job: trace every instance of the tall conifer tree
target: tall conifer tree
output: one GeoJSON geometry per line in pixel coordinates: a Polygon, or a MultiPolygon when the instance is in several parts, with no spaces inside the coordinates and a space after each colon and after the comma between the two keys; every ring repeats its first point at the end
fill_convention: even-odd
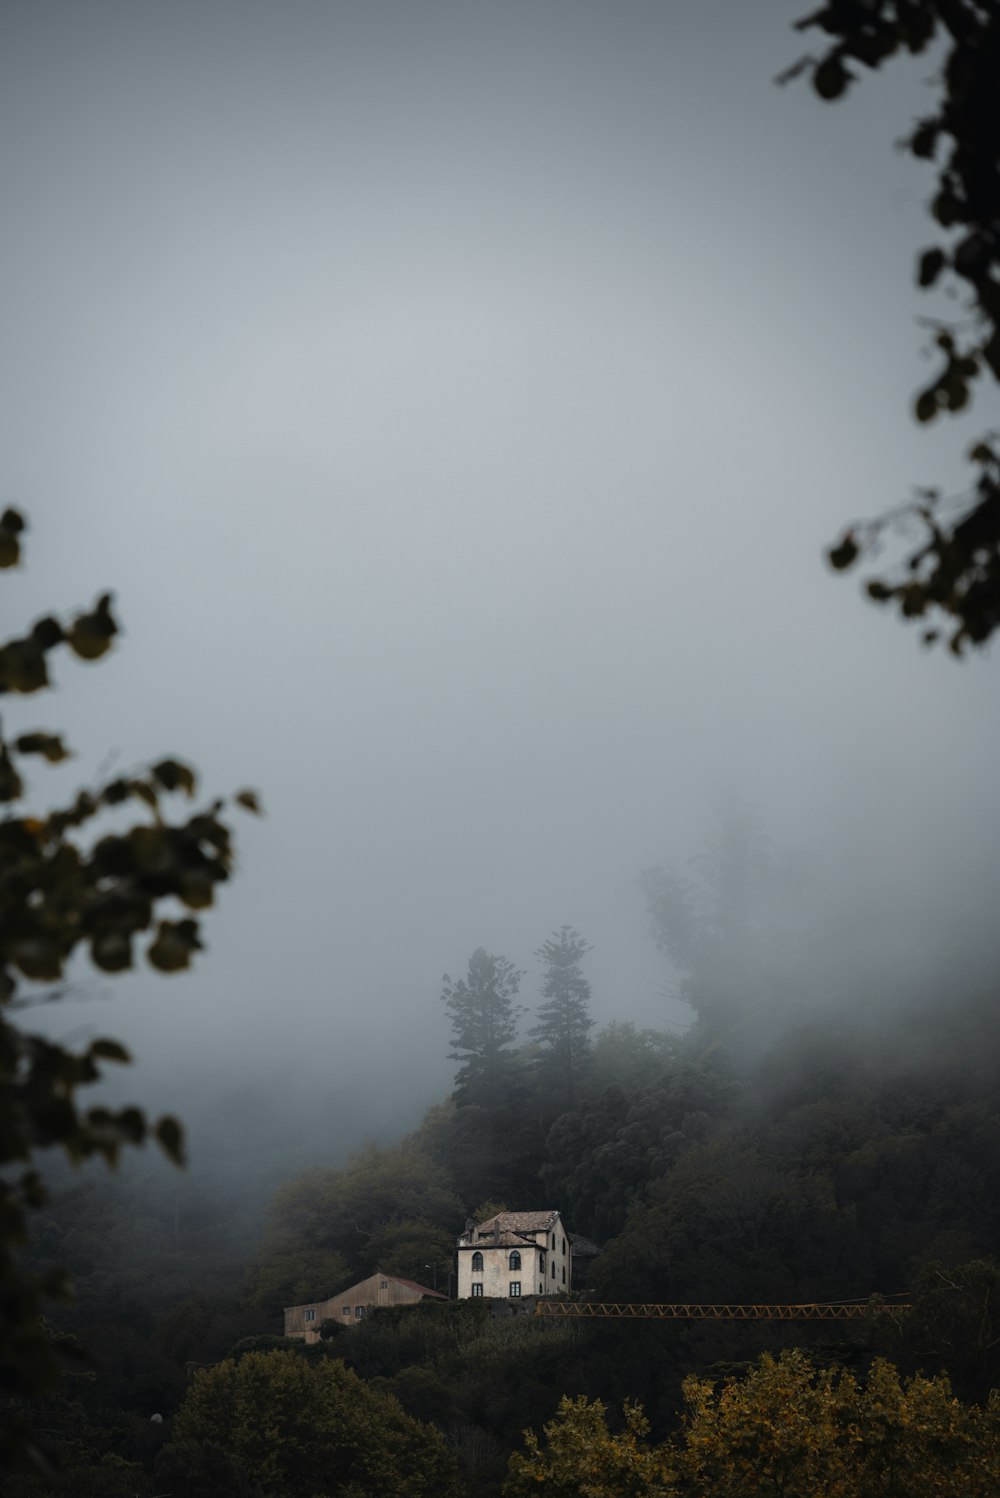
{"type": "Polygon", "coordinates": [[[523,973],[504,957],[489,954],[480,947],[470,957],[467,979],[454,980],[444,974],[442,997],[452,1021],[452,1048],[448,1055],[462,1064],[455,1079],[460,1102],[476,1102],[489,1109],[498,1102],[507,1076],[521,1008],[514,1003],[523,973]]]}
{"type": "Polygon", "coordinates": [[[589,1050],[589,1032],[594,1023],[589,1014],[591,985],[581,972],[581,962],[591,946],[578,932],[564,925],[559,932],[552,935],[535,954],[544,963],[543,1001],[537,1012],[538,1023],[530,1033],[547,1047],[543,1064],[555,1087],[554,1100],[567,1110],[574,1107],[581,1070],[589,1050]]]}

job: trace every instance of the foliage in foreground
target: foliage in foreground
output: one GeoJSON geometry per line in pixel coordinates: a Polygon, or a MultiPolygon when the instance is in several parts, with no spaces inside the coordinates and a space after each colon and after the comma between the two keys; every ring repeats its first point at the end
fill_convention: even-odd
{"type": "MultiPolygon", "coordinates": [[[[101,974],[116,975],[134,968],[140,942],[147,962],[162,974],[186,970],[201,944],[198,913],[213,904],[216,886],[229,878],[233,862],[232,838],[220,800],[172,823],[165,811],[171,793],[196,796],[196,774],[177,759],[165,758],[142,772],[118,775],[79,791],[67,805],[44,811],[30,805],[29,765],[36,760],[54,766],[72,757],[60,734],[33,728],[0,742],[0,867],[0,1170],[0,1399],[0,1463],[42,1462],[20,1402],[56,1389],[62,1371],[56,1345],[39,1319],[47,1298],[70,1295],[70,1277],[59,1267],[31,1276],[19,1261],[28,1236],[28,1213],[44,1205],[47,1196],[36,1163],[39,1151],[58,1146],[74,1164],[96,1155],[114,1165],[124,1146],[141,1144],[152,1135],[175,1162],[182,1160],[182,1129],[170,1116],[151,1127],[140,1108],[80,1107],[78,1089],[100,1081],[102,1063],[128,1063],[128,1052],[116,1040],[98,1039],[75,1051],[42,1035],[27,1033],[13,1018],[20,1009],[62,997],[64,984],[72,961],[83,953],[101,974]],[[145,819],[129,827],[118,820],[127,805],[144,807],[145,819]]],[[[0,647],[0,693],[26,697],[50,685],[49,656],[64,645],[77,659],[91,663],[106,655],[118,630],[107,593],[91,609],[64,623],[50,614],[0,647]]],[[[25,521],[10,508],[0,516],[0,568],[19,564],[25,521]]],[[[258,809],[252,792],[235,798],[250,810],[258,809]]]]}
{"type": "Polygon", "coordinates": [[[563,1398],[557,1417],[545,1427],[546,1445],[530,1431],[525,1433],[525,1452],[512,1454],[504,1498],[722,1498],[771,1498],[987,1498],[1000,1490],[1000,1398],[994,1393],[984,1407],[964,1404],[953,1396],[946,1377],[902,1379],[892,1364],[877,1359],[863,1387],[850,1373],[816,1369],[801,1351],[789,1351],[776,1360],[768,1355],[743,1379],[716,1388],[711,1381],[691,1375],[684,1383],[685,1410],[679,1435],[659,1447],[648,1444],[648,1423],[639,1405],[626,1406],[623,1431],[612,1434],[601,1401],[563,1398]]]}
{"type": "Polygon", "coordinates": [[[439,1432],[408,1417],[393,1396],[369,1387],[341,1362],[326,1358],[311,1363],[295,1351],[252,1352],[198,1372],[174,1423],[174,1440],[157,1459],[157,1478],[175,1494],[195,1498],[232,1494],[247,1498],[308,1494],[312,1498],[385,1498],[448,1498],[457,1493],[456,1467],[439,1432]]]}
{"type": "MultiPolygon", "coordinates": [[[[916,159],[934,166],[937,178],[929,206],[937,240],[917,256],[916,284],[925,291],[941,289],[958,301],[962,317],[929,320],[938,361],[934,374],[915,399],[914,414],[921,424],[967,409],[977,380],[1000,381],[1000,111],[997,107],[997,79],[1000,74],[1000,8],[991,0],[831,0],[798,22],[799,30],[820,31],[827,38],[821,57],[806,56],[783,76],[809,71],[816,93],[826,101],[841,99],[865,69],[875,71],[900,54],[916,55],[943,46],[945,59],[931,81],[937,92],[935,111],[919,119],[903,144],[916,159]]],[[[927,644],[939,639],[944,624],[953,653],[984,644],[1000,626],[1000,457],[995,432],[987,432],[968,452],[976,476],[968,493],[948,501],[935,490],[924,490],[914,503],[850,529],[828,555],[832,566],[842,570],[876,549],[887,526],[914,521],[920,530],[902,577],[871,580],[867,593],[877,602],[894,602],[906,619],[935,618],[941,622],[923,632],[927,644]]]]}

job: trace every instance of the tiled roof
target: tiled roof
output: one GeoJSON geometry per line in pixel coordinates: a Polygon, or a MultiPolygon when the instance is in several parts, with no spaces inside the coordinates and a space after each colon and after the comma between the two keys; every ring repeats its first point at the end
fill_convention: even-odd
{"type": "Polygon", "coordinates": [[[434,1298],[447,1299],[442,1293],[411,1280],[397,1276],[389,1275],[384,1275],[383,1277],[393,1282],[411,1289],[425,1296],[434,1298]]]}
{"type": "Polygon", "coordinates": [[[460,1247],[481,1249],[498,1246],[520,1248],[524,1248],[526,1243],[525,1234],[506,1231],[501,1231],[497,1237],[491,1232],[485,1237],[481,1236],[477,1239],[471,1239],[466,1243],[461,1244],[460,1247]]]}
{"type": "Polygon", "coordinates": [[[505,1211],[497,1214],[478,1225],[476,1231],[480,1238],[493,1231],[495,1224],[499,1226],[501,1234],[508,1232],[520,1233],[541,1231],[550,1229],[560,1214],[556,1210],[544,1211],[514,1212],[505,1211]]]}

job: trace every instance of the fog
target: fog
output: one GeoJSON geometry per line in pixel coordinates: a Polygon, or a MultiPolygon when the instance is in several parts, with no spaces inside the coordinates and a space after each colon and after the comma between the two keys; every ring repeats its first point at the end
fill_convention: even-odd
{"type": "Polygon", "coordinates": [[[3,496],[31,519],[26,568],[3,588],[6,629],[113,588],[124,635],[99,667],[60,661],[57,695],[15,703],[7,724],[64,728],[78,755],[69,774],[34,773],[34,796],[172,752],[198,765],[208,795],[257,786],[267,817],[239,821],[239,873],[205,924],[208,948],[186,978],[82,979],[71,1004],[38,1015],[60,1035],[119,1034],[141,1057],[128,1088],[202,1119],[203,1149],[239,1153],[225,1120],[241,1098],[289,1155],[337,1160],[349,1144],[408,1126],[451,1085],[441,981],[481,945],[528,970],[521,999],[535,1002],[534,949],[567,922],[590,939],[595,1017],[681,1029],[691,1018],[651,937],[637,876],[654,863],[688,866],[720,805],[749,806],[777,848],[807,850],[822,866],[831,917],[814,950],[851,976],[838,985],[802,983],[803,1015],[823,991],[863,1007],[927,974],[981,975],[996,902],[995,659],[952,662],[827,570],[822,552],[847,522],[904,500],[916,484],[961,482],[961,456],[989,415],[927,434],[910,417],[929,302],[910,286],[931,181],[893,146],[925,104],[932,59],[901,63],[834,106],[772,80],[805,47],[789,25],[806,4],[546,1],[71,3],[8,0],[0,15],[0,129],[3,496]]]}

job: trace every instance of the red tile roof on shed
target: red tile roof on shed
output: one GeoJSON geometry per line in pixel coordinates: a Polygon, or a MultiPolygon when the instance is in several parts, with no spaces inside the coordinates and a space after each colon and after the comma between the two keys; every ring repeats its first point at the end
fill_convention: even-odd
{"type": "Polygon", "coordinates": [[[448,1299],[442,1293],[411,1280],[392,1275],[383,1274],[383,1278],[416,1291],[427,1297],[443,1299],[448,1299]]]}

